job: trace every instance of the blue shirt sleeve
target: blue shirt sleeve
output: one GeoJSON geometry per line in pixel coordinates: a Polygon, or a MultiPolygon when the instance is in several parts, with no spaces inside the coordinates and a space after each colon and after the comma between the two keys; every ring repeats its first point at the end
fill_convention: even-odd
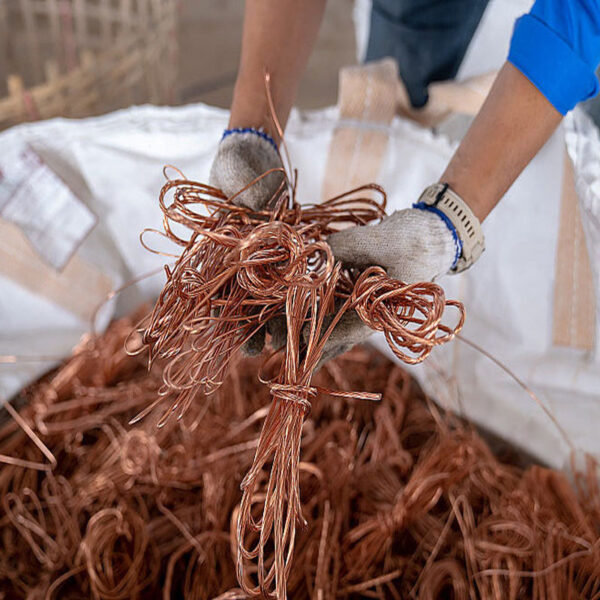
{"type": "Polygon", "coordinates": [[[600,0],[536,0],[529,14],[522,16],[516,21],[508,57],[508,61],[516,67],[536,86],[559,112],[564,115],[579,102],[596,95],[600,87],[594,72],[600,61],[600,0]]]}

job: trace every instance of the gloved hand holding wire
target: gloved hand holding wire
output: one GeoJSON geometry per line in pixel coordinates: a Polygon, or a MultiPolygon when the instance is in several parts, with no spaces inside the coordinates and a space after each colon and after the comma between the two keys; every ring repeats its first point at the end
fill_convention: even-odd
{"type": "MultiPolygon", "coordinates": [[[[210,172],[209,184],[224,192],[229,197],[235,196],[233,203],[258,211],[268,208],[268,204],[284,180],[283,172],[276,169],[282,169],[282,162],[274,139],[262,130],[249,127],[247,128],[232,128],[225,131],[222,138],[210,172]]],[[[265,328],[261,328],[242,348],[246,354],[252,356],[261,352],[265,342],[265,328]]]]}
{"type": "Polygon", "coordinates": [[[282,171],[272,171],[283,168],[275,141],[266,133],[258,129],[248,127],[227,129],[224,133],[210,171],[210,184],[224,192],[229,198],[249,186],[234,199],[234,203],[258,211],[264,209],[281,184],[284,178],[282,171]]]}
{"type": "MultiPolygon", "coordinates": [[[[395,212],[376,225],[363,227],[357,226],[334,234],[328,238],[334,256],[344,264],[363,269],[372,265],[382,266],[394,278],[406,283],[435,280],[448,272],[457,260],[457,243],[450,229],[439,216],[431,212],[414,208],[410,208],[395,212]]],[[[367,340],[374,331],[366,326],[353,310],[343,317],[326,344],[321,362],[325,362],[367,340]]]]}
{"type": "MultiPolygon", "coordinates": [[[[594,94],[598,88],[593,71],[581,65],[596,65],[600,50],[597,36],[575,37],[573,49],[549,27],[539,32],[540,20],[560,25],[560,13],[555,2],[548,1],[535,4],[533,12],[547,11],[518,21],[508,60],[500,71],[485,102],[440,179],[446,186],[439,202],[417,202],[416,207],[394,213],[378,225],[358,227],[335,234],[329,239],[334,255],[341,261],[361,268],[379,264],[392,276],[406,283],[436,279],[451,270],[457,272],[473,263],[484,248],[479,226],[551,135],[565,114],[577,101],[594,94]],[[530,44],[532,29],[544,37],[545,45],[557,59],[549,62],[544,44],[530,44]],[[555,64],[576,65],[567,71],[554,68],[555,64]],[[449,191],[461,201],[455,204],[449,191]],[[455,212],[458,205],[463,215],[455,212]]],[[[284,129],[324,11],[325,0],[247,0],[240,67],[235,87],[229,126],[221,143],[211,174],[211,182],[230,196],[238,192],[264,172],[282,166],[275,146],[281,141],[272,129],[271,110],[275,111],[284,129]],[[264,72],[271,73],[273,107],[267,105],[264,89],[264,72]]],[[[358,318],[349,313],[340,323],[329,340],[322,358],[329,359],[364,339],[367,332],[358,325],[358,318]]],[[[239,202],[256,209],[261,209],[281,183],[275,172],[239,196],[239,202]]],[[[572,18],[589,28],[592,11],[573,10],[572,18]]],[[[286,337],[270,322],[274,343],[281,343],[286,337]]],[[[251,340],[255,350],[262,348],[262,337],[251,340]]]]}

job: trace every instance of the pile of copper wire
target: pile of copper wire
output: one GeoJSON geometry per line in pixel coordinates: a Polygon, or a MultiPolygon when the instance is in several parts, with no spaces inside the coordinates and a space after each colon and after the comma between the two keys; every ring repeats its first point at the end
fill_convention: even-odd
{"type": "Polygon", "coordinates": [[[371,267],[361,272],[335,261],[326,237],[343,227],[373,223],[385,215],[385,192],[372,183],[317,205],[301,205],[296,202],[294,185],[282,177],[282,184],[268,203],[268,210],[255,211],[235,204],[235,198],[226,198],[219,190],[184,178],[166,182],[158,199],[164,215],[162,235],[182,248],[173,267],[166,268],[166,282],[151,315],[142,323],[143,347],[150,351],[150,365],[157,357],[166,360],[159,397],[137,416],[142,419],[167,397],[169,402],[158,423],[161,428],[174,412],[181,419],[200,391],[213,394],[221,385],[238,350],[274,322],[285,323],[286,342],[256,373],[269,387],[274,400],[266,417],[253,464],[242,482],[243,496],[237,525],[239,582],[248,596],[284,598],[293,558],[297,523],[304,523],[299,486],[299,466],[303,422],[318,392],[365,400],[377,400],[380,396],[361,390],[320,389],[310,382],[320,363],[326,343],[338,323],[351,309],[369,328],[383,332],[394,354],[405,362],[416,363],[425,359],[435,347],[451,340],[465,322],[462,304],[446,299],[442,287],[430,282],[407,284],[391,279],[381,267],[371,267]],[[457,310],[456,324],[450,327],[443,322],[448,306],[457,310]]]}
{"type": "MultiPolygon", "coordinates": [[[[60,368],[22,392],[9,411],[16,417],[0,426],[0,498],[0,597],[34,599],[245,598],[237,582],[238,546],[236,532],[239,512],[244,509],[240,486],[251,468],[271,401],[270,390],[257,379],[261,358],[233,359],[221,385],[210,394],[199,391],[182,419],[168,419],[160,429],[156,413],[130,427],[129,421],[155,399],[163,384],[162,370],[169,360],[157,357],[150,372],[142,356],[129,356],[122,348],[127,338],[130,350],[143,345],[132,318],[115,322],[103,336],[85,340],[60,368]]],[[[298,500],[306,522],[298,531],[286,585],[289,598],[545,599],[600,598],[600,496],[595,463],[590,459],[587,472],[568,479],[565,474],[537,466],[524,467],[497,458],[477,431],[457,418],[441,413],[425,399],[404,370],[370,349],[358,348],[330,362],[314,376],[314,387],[349,392],[359,390],[383,396],[379,402],[319,394],[311,397],[311,412],[303,418],[298,500]]],[[[273,564],[275,547],[264,547],[264,564],[273,564]]],[[[258,565],[245,575],[256,584],[258,565]]],[[[256,477],[263,485],[270,478],[265,470],[256,477]]]]}

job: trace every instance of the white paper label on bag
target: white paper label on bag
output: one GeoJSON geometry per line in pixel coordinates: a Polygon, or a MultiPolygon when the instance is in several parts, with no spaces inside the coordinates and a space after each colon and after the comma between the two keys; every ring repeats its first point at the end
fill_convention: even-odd
{"type": "Polygon", "coordinates": [[[0,166],[0,217],[15,224],[20,228],[41,258],[57,271],[61,271],[97,222],[96,216],[75,196],[71,190],[40,158],[30,147],[23,145],[7,156],[3,156],[0,166]]]}

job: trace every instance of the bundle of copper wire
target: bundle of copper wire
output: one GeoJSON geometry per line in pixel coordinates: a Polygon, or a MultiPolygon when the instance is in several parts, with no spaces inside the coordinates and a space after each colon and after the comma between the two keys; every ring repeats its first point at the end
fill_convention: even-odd
{"type": "MultiPolygon", "coordinates": [[[[21,393],[18,411],[7,405],[15,418],[0,426],[0,498],[0,595],[4,598],[195,599],[247,597],[237,582],[237,516],[245,509],[240,485],[251,469],[271,400],[269,389],[256,378],[260,358],[232,359],[221,386],[209,395],[200,390],[184,416],[156,427],[161,415],[152,414],[132,427],[127,423],[157,396],[168,359],[157,358],[149,373],[143,358],[125,354],[123,344],[128,338],[130,350],[143,345],[132,318],[116,321],[102,337],[86,339],[61,367],[21,393]]],[[[299,469],[299,499],[307,523],[298,531],[286,589],[290,598],[456,598],[560,600],[567,598],[600,599],[600,491],[594,461],[571,482],[563,473],[497,458],[474,428],[455,417],[441,413],[425,399],[406,372],[372,350],[358,348],[326,364],[314,377],[314,388],[382,394],[380,403],[323,395],[311,396],[311,412],[304,418],[299,469]]],[[[274,564],[275,547],[269,544],[263,549],[265,565],[274,564]]],[[[270,476],[263,470],[256,478],[265,485],[270,476]]],[[[254,578],[258,565],[245,576],[254,578]]]]}
{"type": "MultiPolygon", "coordinates": [[[[329,337],[346,312],[353,309],[367,326],[383,332],[394,353],[405,362],[416,363],[425,359],[435,346],[449,342],[464,324],[464,309],[460,303],[446,299],[442,287],[430,282],[408,285],[390,278],[381,267],[371,267],[360,273],[335,261],[326,237],[343,226],[370,224],[385,215],[385,192],[372,183],[320,204],[300,206],[295,199],[294,185],[285,180],[268,204],[269,210],[255,211],[235,204],[235,198],[227,198],[217,189],[185,179],[170,180],[162,189],[159,200],[164,216],[164,236],[183,248],[173,268],[166,268],[167,281],[154,309],[143,328],[143,342],[150,352],[150,364],[155,357],[166,359],[161,395],[171,400],[158,424],[162,427],[173,412],[184,416],[200,389],[210,394],[221,386],[236,352],[275,319],[284,319],[287,333],[285,347],[264,365],[275,374],[262,376],[274,399],[266,417],[253,464],[242,483],[243,494],[238,523],[238,579],[248,596],[284,599],[292,563],[297,523],[303,523],[299,484],[300,447],[303,422],[318,392],[340,395],[339,390],[320,390],[311,383],[329,337]],[[457,309],[458,317],[454,327],[441,322],[449,305],[457,309]],[[272,561],[265,555],[273,545],[272,561]]],[[[380,397],[359,389],[341,396],[375,400],[380,397]]],[[[141,418],[154,409],[156,401],[140,414],[141,418]]]]}

